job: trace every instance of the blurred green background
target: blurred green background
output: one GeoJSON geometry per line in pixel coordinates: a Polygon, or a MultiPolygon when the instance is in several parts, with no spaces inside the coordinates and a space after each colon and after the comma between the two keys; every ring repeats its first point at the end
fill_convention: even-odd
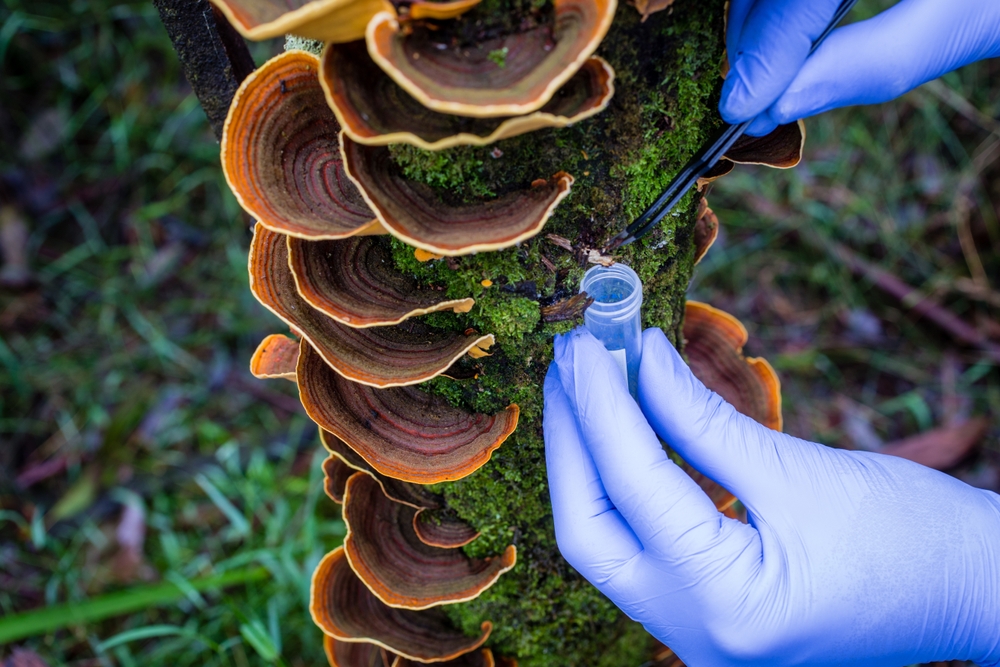
{"type": "MultiPolygon", "coordinates": [[[[264,335],[283,329],[248,293],[245,267],[250,222],[229,193],[218,165],[218,145],[185,81],[155,11],[148,2],[1,0],[0,25],[0,314],[0,660],[17,647],[33,650],[52,665],[325,665],[319,632],[308,618],[308,580],[314,563],[341,540],[345,527],[322,491],[317,432],[299,410],[292,384],[254,381],[246,370],[250,354],[264,335]]],[[[751,331],[746,353],[769,358],[783,379],[787,432],[833,445],[870,449],[979,415],[1000,415],[1000,222],[1000,121],[1000,63],[974,65],[881,107],[841,111],[810,120],[805,164],[787,173],[745,167],[715,185],[708,197],[722,222],[719,240],[698,268],[690,295],[737,315],[751,331]],[[887,294],[885,275],[917,288],[937,309],[964,322],[980,340],[970,346],[911,309],[916,300],[887,294]],[[884,270],[882,276],[850,268],[861,260],[884,270]]],[[[1000,489],[1000,432],[994,419],[972,446],[946,434],[931,444],[960,461],[948,471],[980,487],[1000,489]]],[[[281,48],[277,42],[252,45],[258,63],[281,48]]],[[[887,2],[864,0],[857,15],[872,14],[887,2]]]]}

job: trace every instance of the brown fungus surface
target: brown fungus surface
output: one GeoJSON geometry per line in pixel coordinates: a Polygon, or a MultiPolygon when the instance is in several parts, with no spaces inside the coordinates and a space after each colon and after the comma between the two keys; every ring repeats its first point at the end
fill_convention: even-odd
{"type": "Polygon", "coordinates": [[[283,379],[295,381],[296,375],[296,369],[299,353],[299,341],[281,334],[273,334],[266,337],[258,346],[251,359],[250,366],[251,374],[258,379],[283,379]]]}
{"type": "Polygon", "coordinates": [[[225,123],[221,145],[222,166],[226,180],[241,206],[255,219],[268,228],[302,238],[343,238],[357,234],[384,233],[361,194],[345,174],[337,137],[341,127],[327,105],[318,79],[319,59],[305,51],[288,51],[271,59],[245,79],[234,97],[225,123]]]}
{"type": "Polygon", "coordinates": [[[400,480],[422,484],[428,484],[461,479],[484,465],[493,453],[516,428],[519,410],[515,404],[495,415],[469,413],[451,406],[441,398],[412,387],[378,389],[347,380],[330,369],[309,345],[303,345],[297,370],[300,397],[308,415],[321,427],[337,436],[379,473],[400,480]]]}
{"type": "Polygon", "coordinates": [[[397,656],[377,645],[360,642],[347,642],[339,641],[328,635],[323,635],[324,648],[330,667],[392,667],[395,663],[397,656]]]}
{"type": "Polygon", "coordinates": [[[590,117],[604,110],[614,93],[614,73],[609,64],[601,58],[591,56],[540,110],[524,115],[511,117],[473,118],[436,112],[427,108],[399,86],[369,58],[363,41],[345,44],[329,44],[324,52],[321,68],[321,81],[329,103],[347,135],[356,142],[367,145],[387,145],[393,143],[406,143],[430,150],[438,150],[460,145],[484,145],[546,127],[564,127],[590,117]]]}
{"type": "MultiPolygon", "coordinates": [[[[497,664],[492,653],[489,649],[483,649],[481,650],[468,653],[445,663],[440,663],[441,667],[496,667],[497,664]]],[[[419,667],[420,663],[401,657],[397,657],[391,667],[419,667]]]]}
{"type": "Polygon", "coordinates": [[[444,512],[436,512],[421,509],[413,515],[413,528],[418,538],[425,544],[445,548],[458,548],[466,545],[479,537],[480,533],[470,525],[444,512]]]}
{"type": "Polygon", "coordinates": [[[562,85],[569,80],[594,52],[607,32],[616,9],[616,0],[554,0],[554,25],[544,25],[470,45],[440,48],[441,38],[429,30],[403,30],[394,13],[386,11],[375,16],[368,25],[366,39],[370,55],[396,82],[426,107],[439,112],[475,117],[509,116],[530,113],[544,106],[562,85]],[[498,51],[505,53],[503,62],[499,63],[489,55],[498,51]]]}
{"type": "Polygon", "coordinates": [[[397,324],[411,317],[442,310],[467,313],[474,304],[474,299],[446,299],[440,291],[418,287],[414,279],[401,273],[395,268],[388,239],[366,236],[333,241],[311,241],[288,237],[289,265],[299,293],[311,306],[345,325],[356,328],[397,324]]]}
{"type": "Polygon", "coordinates": [[[354,382],[379,387],[392,387],[418,383],[441,374],[456,360],[475,348],[487,347],[493,343],[492,336],[467,335],[435,329],[413,321],[406,321],[399,325],[358,329],[341,324],[309,305],[298,293],[288,262],[288,250],[285,236],[257,225],[251,245],[249,261],[250,290],[261,303],[303,336],[303,340],[335,371],[354,382]]]}
{"type": "Polygon", "coordinates": [[[717,239],[719,231],[719,221],[717,216],[708,205],[707,200],[703,198],[700,205],[699,214],[693,233],[693,237],[695,248],[695,263],[700,262],[717,239]]]}
{"type": "Polygon", "coordinates": [[[343,482],[346,486],[346,479],[354,472],[360,471],[368,473],[380,484],[386,496],[398,503],[402,503],[410,506],[417,510],[437,510],[443,506],[443,499],[425,487],[418,484],[406,482],[382,475],[369,466],[365,460],[345,443],[330,432],[320,429],[320,436],[321,442],[333,458],[340,458],[352,471],[344,475],[343,482]]]}
{"type": "Polygon", "coordinates": [[[324,474],[324,491],[330,499],[339,504],[343,503],[347,481],[350,477],[359,471],[352,467],[342,458],[332,452],[322,463],[322,467],[324,474]]]}
{"type": "Polygon", "coordinates": [[[361,190],[366,200],[388,231],[410,245],[448,257],[506,248],[537,234],[560,202],[569,194],[574,178],[563,171],[548,179],[538,179],[529,187],[513,191],[500,197],[471,204],[449,204],[430,186],[405,178],[394,162],[387,147],[361,145],[341,133],[341,143],[348,174],[361,190]]]}
{"type": "Polygon", "coordinates": [[[805,123],[800,120],[793,123],[779,126],[769,134],[762,137],[743,135],[724,155],[725,159],[738,164],[757,164],[782,169],[793,168],[801,162],[806,136],[805,123]]]}
{"type": "Polygon", "coordinates": [[[339,547],[325,556],[313,574],[311,589],[310,611],[314,622],[328,635],[343,642],[363,642],[377,645],[402,656],[421,662],[444,662],[478,649],[487,639],[492,629],[490,622],[482,623],[479,635],[470,637],[457,630],[438,608],[419,611],[389,607],[372,594],[352,570],[344,553],[344,547],[339,547]]]}
{"type": "Polygon", "coordinates": [[[410,506],[394,502],[384,494],[380,485],[371,477],[363,473],[355,473],[347,482],[343,512],[343,516],[348,528],[344,549],[352,570],[377,597],[389,606],[417,610],[474,599],[516,564],[516,548],[510,544],[500,557],[471,559],[458,548],[442,548],[428,545],[420,540],[414,529],[415,510],[410,506]]]}
{"type": "Polygon", "coordinates": [[[392,5],[386,0],[212,0],[233,26],[245,37],[252,40],[261,40],[291,34],[319,41],[346,41],[363,38],[368,21],[380,11],[391,11],[392,5]]]}
{"type": "Polygon", "coordinates": [[[339,641],[328,635],[324,634],[323,639],[324,650],[330,667],[392,667],[397,657],[382,647],[372,644],[357,642],[349,642],[339,641]]]}

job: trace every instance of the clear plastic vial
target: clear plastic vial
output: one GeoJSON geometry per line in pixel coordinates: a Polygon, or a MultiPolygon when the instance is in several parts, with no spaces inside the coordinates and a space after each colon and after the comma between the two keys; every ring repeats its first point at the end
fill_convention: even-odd
{"type": "Polygon", "coordinates": [[[642,284],[636,273],[627,265],[615,264],[609,267],[597,266],[587,271],[581,283],[580,291],[588,294],[594,301],[584,312],[585,326],[605,347],[614,357],[627,381],[631,396],[637,397],[638,372],[641,355],[641,324],[640,311],[642,303],[642,284]]]}

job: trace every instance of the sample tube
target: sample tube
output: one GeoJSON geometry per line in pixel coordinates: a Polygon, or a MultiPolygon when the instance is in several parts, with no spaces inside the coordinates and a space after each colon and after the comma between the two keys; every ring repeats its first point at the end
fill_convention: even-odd
{"type": "Polygon", "coordinates": [[[636,399],[637,393],[638,372],[641,355],[641,325],[640,310],[642,303],[642,284],[636,273],[628,266],[618,263],[609,267],[597,266],[587,271],[581,283],[580,291],[588,294],[594,301],[584,312],[585,327],[609,350],[627,381],[630,393],[636,399]]]}

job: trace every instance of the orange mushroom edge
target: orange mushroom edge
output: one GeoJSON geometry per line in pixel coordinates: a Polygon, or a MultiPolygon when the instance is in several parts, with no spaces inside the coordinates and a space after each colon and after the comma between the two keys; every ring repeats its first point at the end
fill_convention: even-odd
{"type": "Polygon", "coordinates": [[[440,291],[418,287],[415,280],[395,269],[388,239],[365,236],[340,240],[312,241],[291,237],[287,239],[289,265],[298,293],[310,305],[341,323],[354,328],[393,325],[415,316],[445,310],[461,313],[468,312],[474,304],[473,298],[445,299],[440,291]]]}
{"type": "Polygon", "coordinates": [[[418,610],[475,599],[516,564],[516,547],[509,545],[501,555],[493,558],[475,559],[466,556],[460,548],[444,548],[428,545],[420,540],[414,529],[415,508],[393,501],[385,495],[380,485],[369,475],[358,472],[347,481],[343,510],[343,517],[348,529],[344,544],[345,553],[352,570],[381,601],[392,607],[418,610]]]}
{"type": "Polygon", "coordinates": [[[457,518],[447,511],[436,511],[425,509],[420,509],[413,515],[413,528],[418,538],[425,544],[445,548],[455,548],[465,546],[480,536],[479,532],[473,527],[457,518]]]}
{"type": "Polygon", "coordinates": [[[272,58],[246,78],[236,92],[224,125],[221,147],[222,168],[227,182],[241,206],[261,225],[280,232],[304,238],[333,239],[362,234],[385,233],[359,191],[344,174],[337,136],[341,127],[327,105],[319,81],[319,59],[306,51],[291,50],[272,58]]]}
{"type": "Polygon", "coordinates": [[[782,424],[780,382],[774,370],[766,360],[758,358],[745,358],[741,352],[748,338],[746,328],[733,316],[704,303],[687,301],[683,331],[685,342],[684,349],[693,373],[710,389],[720,395],[738,411],[775,430],[781,430],[782,424]]]}
{"type": "Polygon", "coordinates": [[[387,147],[361,145],[341,132],[341,147],[348,175],[358,187],[384,227],[393,235],[411,245],[436,254],[454,256],[507,248],[538,233],[559,203],[568,195],[574,179],[571,175],[561,172],[499,197],[471,204],[455,205],[445,202],[430,186],[406,178],[393,160],[387,147]]]}
{"type": "Polygon", "coordinates": [[[295,381],[296,377],[296,369],[299,353],[299,341],[281,334],[273,334],[266,337],[258,346],[251,359],[250,366],[251,375],[259,379],[283,379],[295,381]]]}
{"type": "Polygon", "coordinates": [[[368,21],[380,11],[392,11],[392,4],[385,0],[211,0],[233,26],[245,37],[252,40],[260,40],[292,34],[309,39],[324,41],[346,41],[363,38],[368,21]]]}
{"type": "Polygon", "coordinates": [[[255,229],[248,263],[251,291],[259,301],[303,337],[303,344],[313,348],[330,368],[352,381],[378,387],[392,387],[419,383],[441,374],[472,349],[492,345],[493,335],[464,334],[433,328],[412,320],[393,326],[354,328],[341,324],[313,307],[298,293],[288,262],[288,250],[285,236],[258,225],[255,229]]]}
{"type": "Polygon", "coordinates": [[[405,90],[424,106],[438,112],[479,118],[528,114],[544,106],[561,86],[568,81],[594,52],[606,34],[615,13],[616,0],[554,0],[554,22],[459,48],[437,48],[437,44],[449,42],[449,26],[435,25],[435,38],[429,38],[430,28],[417,23],[404,29],[394,12],[382,12],[372,18],[366,29],[366,43],[372,59],[405,90]],[[506,55],[500,64],[487,56],[501,50],[506,55]]]}
{"type": "MultiPolygon", "coordinates": [[[[347,474],[331,466],[331,472],[342,476],[342,482],[339,486],[341,499],[347,478],[355,472],[361,471],[371,475],[382,487],[383,491],[390,499],[410,506],[417,510],[437,510],[442,508],[444,503],[442,498],[423,486],[384,476],[370,467],[364,459],[333,434],[320,428],[320,440],[332,458],[340,459],[350,470],[347,474]]],[[[329,483],[337,484],[332,479],[328,476],[329,483]]]]}
{"type": "Polygon", "coordinates": [[[597,56],[588,58],[577,72],[540,109],[524,115],[483,118],[471,118],[438,112],[427,108],[389,77],[368,55],[364,42],[328,44],[322,57],[320,78],[327,100],[347,135],[356,142],[367,145],[387,145],[393,143],[407,143],[428,150],[439,150],[460,145],[481,146],[546,127],[565,127],[590,117],[604,110],[614,93],[614,71],[607,62],[597,56]]]}
{"type": "Polygon", "coordinates": [[[310,612],[315,623],[329,636],[336,640],[349,643],[360,642],[377,645],[408,659],[420,662],[444,662],[479,649],[487,641],[493,625],[485,620],[478,636],[469,637],[454,627],[445,613],[439,609],[414,610],[395,608],[384,604],[367,588],[350,567],[342,546],[324,556],[314,572],[311,585],[310,612]]]}
{"type": "Polygon", "coordinates": [[[450,405],[441,398],[410,386],[379,389],[349,381],[331,370],[310,346],[303,344],[297,369],[300,397],[307,413],[320,427],[339,438],[377,472],[391,478],[419,484],[428,484],[461,479],[483,466],[517,426],[519,408],[514,404],[495,415],[471,414],[450,405]]]}
{"type": "Polygon", "coordinates": [[[695,248],[694,259],[695,264],[699,263],[707,253],[716,240],[719,232],[719,219],[709,206],[706,199],[702,197],[693,234],[693,239],[695,248]]]}

